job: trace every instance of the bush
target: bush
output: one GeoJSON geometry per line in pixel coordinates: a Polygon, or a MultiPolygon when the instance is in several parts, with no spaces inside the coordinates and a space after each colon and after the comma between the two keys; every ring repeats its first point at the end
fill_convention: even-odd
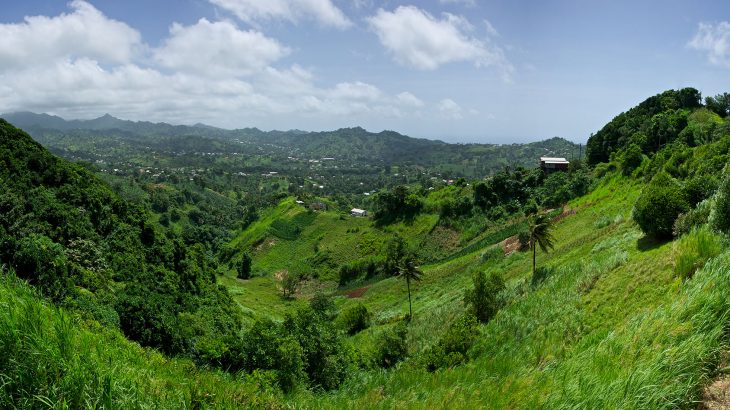
{"type": "Polygon", "coordinates": [[[252,257],[247,253],[243,253],[241,260],[237,266],[237,277],[240,279],[248,279],[251,277],[252,265],[252,257]]]}
{"type": "Polygon", "coordinates": [[[676,243],[674,251],[675,255],[674,260],[674,266],[675,274],[684,279],[688,279],[707,262],[707,260],[720,254],[723,250],[723,246],[721,238],[711,232],[707,227],[695,228],[688,234],[683,237],[676,243]]]}
{"type": "Polygon", "coordinates": [[[298,274],[287,271],[281,272],[280,283],[280,290],[283,298],[289,298],[293,297],[296,291],[300,281],[300,277],[298,274]]]}
{"type": "Polygon", "coordinates": [[[339,327],[341,328],[350,335],[353,335],[369,327],[371,315],[368,311],[365,305],[361,303],[357,303],[346,308],[341,312],[337,320],[339,327]]]}
{"type": "Polygon", "coordinates": [[[618,157],[618,162],[624,176],[628,176],[632,174],[641,164],[643,160],[643,154],[641,148],[636,144],[630,144],[618,157]]]}
{"type": "Polygon", "coordinates": [[[633,209],[632,217],[646,235],[662,239],[672,237],[672,229],[675,221],[680,214],[689,211],[689,205],[681,188],[677,182],[665,173],[655,175],[650,184],[642,192],[633,209]]]}
{"type": "Polygon", "coordinates": [[[684,184],[684,191],[690,206],[694,207],[695,206],[702,201],[710,197],[717,188],[718,186],[717,180],[714,177],[706,175],[699,175],[687,180],[684,184]]]}
{"type": "Polygon", "coordinates": [[[247,372],[270,371],[276,383],[285,391],[291,391],[298,383],[307,380],[304,371],[303,350],[297,340],[291,335],[287,335],[285,329],[279,324],[267,319],[263,319],[255,322],[242,338],[232,343],[229,350],[222,355],[223,364],[232,371],[238,371],[242,370],[247,372]]]}
{"type": "Polygon", "coordinates": [[[693,209],[685,213],[679,215],[674,224],[673,229],[673,234],[676,238],[690,232],[694,228],[707,223],[709,219],[710,213],[712,208],[712,204],[711,200],[706,200],[701,202],[693,209]]]}
{"type": "Polygon", "coordinates": [[[464,297],[464,304],[466,305],[468,313],[481,323],[485,323],[492,319],[501,306],[499,295],[505,288],[504,281],[500,275],[496,273],[492,273],[487,276],[484,272],[477,272],[472,276],[473,285],[473,289],[466,289],[464,297]]]}
{"type": "Polygon", "coordinates": [[[325,319],[308,307],[301,307],[293,314],[287,314],[283,326],[284,331],[297,341],[302,350],[302,360],[304,364],[303,370],[307,375],[311,387],[329,390],[337,388],[346,377],[353,361],[351,352],[347,350],[331,321],[325,319]]]}
{"type": "Polygon", "coordinates": [[[361,279],[369,279],[385,271],[385,262],[381,259],[375,258],[359,259],[351,263],[340,266],[338,277],[339,277],[339,286],[343,286],[350,282],[361,279]]]}
{"type": "Polygon", "coordinates": [[[406,358],[408,354],[407,343],[407,327],[405,322],[401,322],[392,328],[381,333],[375,343],[375,347],[374,360],[377,365],[384,368],[389,368],[406,358]]]}
{"type": "Polygon", "coordinates": [[[725,233],[730,233],[730,175],[726,175],[723,180],[719,188],[716,196],[714,206],[711,213],[711,221],[712,227],[718,231],[725,233]]]}
{"type": "Polygon", "coordinates": [[[504,257],[504,253],[503,249],[499,246],[495,246],[490,248],[489,248],[483,252],[480,256],[482,262],[496,261],[501,259],[504,257]]]}
{"type": "Polygon", "coordinates": [[[13,264],[17,275],[35,285],[46,295],[56,301],[60,301],[73,291],[73,284],[69,276],[67,259],[62,246],[44,235],[32,234],[19,240],[16,251],[13,257],[13,264]]]}
{"type": "Polygon", "coordinates": [[[427,370],[432,372],[440,368],[451,367],[459,365],[468,361],[467,353],[475,341],[478,335],[477,321],[475,317],[471,315],[465,315],[455,321],[437,343],[426,351],[422,357],[423,363],[427,370]]]}
{"type": "Polygon", "coordinates": [[[329,320],[333,319],[335,315],[335,311],[336,307],[332,298],[318,291],[310,301],[310,306],[314,312],[320,316],[329,320]]]}

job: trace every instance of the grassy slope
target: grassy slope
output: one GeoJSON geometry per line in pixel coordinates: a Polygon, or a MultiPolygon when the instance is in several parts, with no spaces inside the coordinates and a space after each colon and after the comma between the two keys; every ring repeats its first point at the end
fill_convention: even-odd
{"type": "MultiPolygon", "coordinates": [[[[470,272],[479,269],[503,271],[512,293],[512,301],[493,321],[481,328],[482,337],[472,351],[473,361],[461,367],[429,373],[405,364],[393,372],[361,373],[339,391],[325,397],[302,393],[293,399],[297,405],[331,408],[397,407],[402,408],[442,408],[460,406],[493,408],[514,407],[629,408],[686,406],[697,394],[697,386],[717,358],[728,300],[724,295],[729,284],[719,280],[725,273],[720,261],[685,284],[672,276],[672,243],[647,243],[630,219],[630,210],[642,186],[626,179],[615,179],[603,184],[593,193],[570,204],[579,211],[556,225],[557,247],[549,254],[538,254],[538,265],[555,266],[555,273],[539,286],[529,285],[530,254],[516,254],[495,263],[483,263],[477,252],[441,265],[426,266],[424,280],[414,288],[414,317],[408,336],[414,353],[434,342],[447,323],[461,313],[463,290],[470,285],[470,272]]],[[[406,287],[394,278],[375,283],[361,299],[375,315],[374,326],[353,339],[358,346],[407,311],[406,287]]]]}
{"type": "Polygon", "coordinates": [[[335,211],[311,212],[294,202],[294,198],[288,198],[275,207],[264,212],[258,220],[236,236],[229,246],[239,249],[251,249],[253,257],[253,271],[259,275],[245,281],[236,279],[234,270],[228,272],[218,280],[227,287],[246,315],[250,317],[260,314],[279,319],[295,302],[281,299],[276,278],[277,271],[288,271],[303,274],[317,273],[319,281],[311,281],[304,285],[304,293],[309,294],[316,288],[334,292],[337,286],[337,270],[339,266],[367,256],[379,254],[384,243],[395,231],[405,238],[422,238],[428,235],[438,220],[438,216],[433,214],[420,215],[410,224],[399,223],[383,229],[372,226],[371,219],[352,217],[335,211]],[[298,226],[302,229],[295,239],[281,237],[272,232],[271,226],[276,221],[284,221],[298,226]],[[314,260],[318,256],[325,256],[325,260],[318,266],[314,260]]]}
{"type": "Polygon", "coordinates": [[[270,392],[260,391],[255,381],[236,377],[220,371],[205,371],[196,367],[191,361],[166,358],[157,352],[127,341],[119,332],[106,329],[92,323],[80,321],[63,310],[47,304],[24,282],[3,274],[0,278],[0,408],[146,408],[181,409],[208,406],[223,408],[280,407],[281,400],[270,392]]]}

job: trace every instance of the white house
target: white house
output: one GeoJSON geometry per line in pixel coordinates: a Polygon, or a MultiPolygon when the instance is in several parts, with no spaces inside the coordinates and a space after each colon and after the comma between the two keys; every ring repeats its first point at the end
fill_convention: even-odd
{"type": "Polygon", "coordinates": [[[350,216],[360,217],[364,217],[368,215],[368,212],[365,210],[357,208],[352,208],[350,214],[352,215],[350,216]]]}

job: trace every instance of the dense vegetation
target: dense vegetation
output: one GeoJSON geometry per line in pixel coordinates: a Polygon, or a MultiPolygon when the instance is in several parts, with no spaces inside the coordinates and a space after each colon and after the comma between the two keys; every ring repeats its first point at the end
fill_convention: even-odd
{"type": "MultiPolygon", "coordinates": [[[[696,89],[669,90],[618,116],[589,139],[587,164],[573,160],[569,171],[549,173],[529,167],[495,167],[487,178],[438,178],[436,170],[408,162],[372,165],[383,184],[363,197],[363,178],[345,178],[331,193],[299,183],[298,177],[315,182],[308,173],[335,172],[326,161],[301,173],[268,162],[267,175],[252,180],[237,174],[236,161],[164,154],[161,147],[171,144],[229,144],[229,132],[199,126],[182,128],[101,118],[82,132],[78,124],[45,126],[44,137],[68,148],[80,141],[79,135],[118,134],[122,149],[115,154],[144,170],[132,173],[107,170],[107,164],[72,164],[51,155],[26,135],[3,121],[0,163],[0,239],[4,281],[0,283],[0,303],[14,307],[0,314],[0,405],[5,407],[70,406],[113,407],[280,406],[335,408],[488,406],[502,408],[684,408],[696,406],[708,384],[724,370],[728,339],[727,235],[730,230],[730,131],[726,93],[703,100],[696,89]],[[161,144],[155,158],[129,156],[128,140],[161,144]],[[194,177],[168,178],[178,166],[196,166],[194,177]],[[348,216],[347,209],[365,205],[372,217],[348,216]],[[166,355],[132,346],[121,334],[166,355]]],[[[263,133],[287,147],[307,147],[320,155],[340,138],[367,147],[372,136],[354,128],[337,134],[263,133]]],[[[450,152],[451,148],[428,142],[418,149],[450,152]]],[[[265,163],[269,154],[251,154],[247,161],[265,163]]],[[[421,143],[384,133],[410,148],[421,143]]]]}

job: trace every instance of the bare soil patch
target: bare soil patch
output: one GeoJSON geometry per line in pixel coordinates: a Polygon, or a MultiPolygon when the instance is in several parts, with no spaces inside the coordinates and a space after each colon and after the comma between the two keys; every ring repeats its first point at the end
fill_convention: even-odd
{"type": "Polygon", "coordinates": [[[352,290],[345,293],[345,295],[349,298],[359,298],[370,288],[367,286],[363,287],[352,290]]]}
{"type": "Polygon", "coordinates": [[[498,244],[502,249],[505,256],[511,254],[520,250],[521,245],[519,240],[518,235],[512,235],[498,244]]]}
{"type": "Polygon", "coordinates": [[[703,402],[698,407],[698,409],[715,410],[726,410],[730,409],[730,375],[725,375],[715,381],[704,389],[703,396],[703,402]]]}

